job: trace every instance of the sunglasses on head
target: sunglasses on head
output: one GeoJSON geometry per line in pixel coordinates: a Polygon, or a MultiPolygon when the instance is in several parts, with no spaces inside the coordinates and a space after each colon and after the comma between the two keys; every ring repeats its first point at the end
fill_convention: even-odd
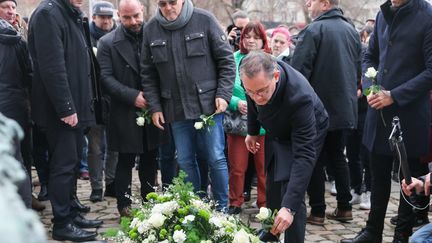
{"type": "Polygon", "coordinates": [[[177,0],[171,0],[167,1],[160,1],[157,3],[160,8],[166,7],[167,5],[168,4],[172,6],[177,4],[177,0]]]}

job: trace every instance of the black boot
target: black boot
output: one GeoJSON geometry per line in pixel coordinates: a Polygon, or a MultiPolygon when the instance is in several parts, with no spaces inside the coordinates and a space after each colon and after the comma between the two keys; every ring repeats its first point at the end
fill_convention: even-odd
{"type": "Polygon", "coordinates": [[[93,189],[90,196],[89,200],[92,202],[101,202],[103,199],[103,190],[101,189],[93,189]]]}
{"type": "Polygon", "coordinates": [[[40,201],[44,201],[48,200],[48,194],[47,185],[45,184],[41,184],[41,188],[39,193],[38,196],[38,200],[40,201]]]}
{"type": "Polygon", "coordinates": [[[106,184],[105,192],[104,196],[107,197],[114,197],[115,199],[116,195],[115,190],[115,185],[113,181],[112,183],[106,184]]]}
{"type": "Polygon", "coordinates": [[[343,243],[381,243],[382,241],[382,235],[378,236],[365,229],[361,229],[363,230],[354,238],[352,239],[344,239],[339,242],[343,243]]]}
{"type": "Polygon", "coordinates": [[[83,205],[79,200],[77,196],[75,196],[77,195],[73,196],[71,206],[72,207],[78,211],[79,212],[84,213],[88,213],[90,211],[90,207],[88,206],[83,205]]]}
{"type": "Polygon", "coordinates": [[[52,237],[54,240],[63,241],[68,240],[66,241],[81,242],[93,240],[96,238],[97,234],[96,232],[89,232],[81,229],[77,227],[72,223],[70,223],[65,226],[61,228],[54,226],[53,229],[52,237]]]}

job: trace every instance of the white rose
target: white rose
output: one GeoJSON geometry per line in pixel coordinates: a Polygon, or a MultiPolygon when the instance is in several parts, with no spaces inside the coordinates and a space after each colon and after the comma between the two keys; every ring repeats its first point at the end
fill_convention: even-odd
{"type": "Polygon", "coordinates": [[[143,117],[138,117],[137,119],[136,117],[136,122],[138,126],[144,126],[145,124],[145,118],[143,117]]]}
{"type": "Polygon", "coordinates": [[[158,228],[162,226],[163,225],[166,218],[166,217],[159,213],[158,213],[151,215],[151,216],[148,220],[149,224],[155,228],[158,228]]]}
{"type": "Polygon", "coordinates": [[[368,78],[374,79],[376,76],[378,72],[374,69],[376,68],[370,67],[369,67],[366,72],[365,75],[368,78]]]}
{"type": "Polygon", "coordinates": [[[173,235],[173,238],[174,242],[179,243],[183,243],[186,239],[186,235],[183,230],[176,230],[173,235]]]}
{"type": "Polygon", "coordinates": [[[169,241],[167,240],[163,240],[163,241],[158,242],[160,243],[169,243],[169,241]]]}
{"type": "Polygon", "coordinates": [[[204,123],[202,122],[195,122],[194,127],[196,130],[199,130],[203,128],[204,127],[204,123]]]}
{"type": "Polygon", "coordinates": [[[189,222],[193,222],[195,218],[195,216],[193,215],[188,215],[184,218],[183,223],[185,224],[189,222]]]}
{"type": "Polygon", "coordinates": [[[259,212],[256,216],[256,217],[258,220],[263,221],[269,218],[270,216],[270,210],[268,209],[269,208],[261,207],[259,212]]]}
{"type": "Polygon", "coordinates": [[[233,243],[250,243],[249,236],[247,232],[242,229],[236,233],[233,240],[233,243]]]}

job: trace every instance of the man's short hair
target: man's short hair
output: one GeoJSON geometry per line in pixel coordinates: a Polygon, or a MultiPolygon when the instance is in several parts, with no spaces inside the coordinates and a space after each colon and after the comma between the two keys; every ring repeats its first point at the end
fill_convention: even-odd
{"type": "Polygon", "coordinates": [[[105,1],[100,1],[93,4],[92,12],[93,10],[93,16],[113,16],[114,12],[114,7],[112,3],[105,1]]]}
{"type": "Polygon", "coordinates": [[[243,19],[248,18],[248,16],[246,12],[241,10],[238,11],[237,10],[234,14],[233,12],[232,18],[234,22],[235,20],[240,18],[243,19]]]}
{"type": "Polygon", "coordinates": [[[240,74],[241,76],[245,75],[250,78],[251,78],[263,71],[268,78],[272,78],[273,77],[273,73],[276,67],[277,67],[277,63],[274,57],[262,51],[252,51],[243,59],[240,68],[240,74]]]}
{"type": "Polygon", "coordinates": [[[329,0],[330,4],[334,6],[338,6],[340,4],[340,0],[329,0]]]}

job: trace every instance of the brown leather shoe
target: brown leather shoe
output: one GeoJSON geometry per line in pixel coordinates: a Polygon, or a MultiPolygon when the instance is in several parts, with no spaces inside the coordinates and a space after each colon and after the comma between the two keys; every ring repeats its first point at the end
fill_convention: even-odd
{"type": "Polygon", "coordinates": [[[344,222],[350,221],[353,220],[352,214],[352,210],[339,210],[337,207],[333,212],[329,213],[326,214],[327,218],[330,219],[339,221],[344,222]]]}
{"type": "Polygon", "coordinates": [[[41,203],[38,199],[33,196],[32,197],[32,201],[31,203],[32,209],[39,212],[39,211],[43,211],[46,207],[43,203],[41,203]]]}
{"type": "Polygon", "coordinates": [[[119,209],[120,218],[121,217],[128,217],[128,218],[132,217],[131,208],[129,207],[125,207],[121,209],[119,209]]]}
{"type": "Polygon", "coordinates": [[[323,217],[315,216],[311,214],[307,217],[307,223],[314,225],[318,225],[320,226],[324,225],[325,218],[323,217]]]}

